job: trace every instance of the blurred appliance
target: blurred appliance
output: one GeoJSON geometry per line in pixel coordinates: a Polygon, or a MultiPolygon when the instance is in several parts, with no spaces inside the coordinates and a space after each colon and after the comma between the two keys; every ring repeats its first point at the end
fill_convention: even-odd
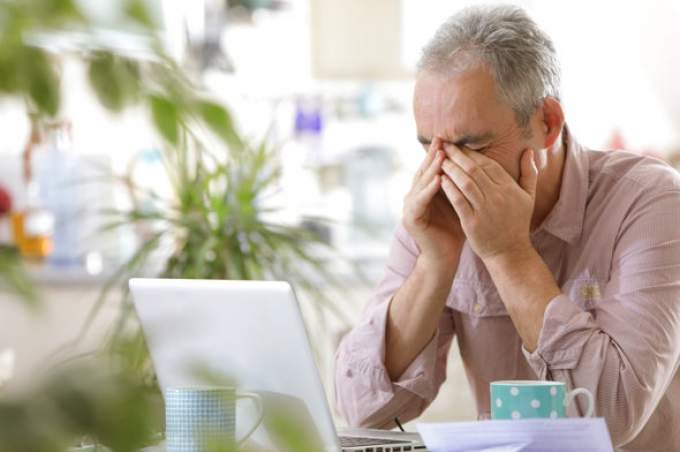
{"type": "Polygon", "coordinates": [[[358,148],[349,153],[343,158],[342,165],[345,185],[351,194],[352,206],[352,223],[357,227],[353,228],[360,236],[371,235],[379,235],[391,231],[395,222],[388,201],[390,199],[388,183],[395,169],[395,164],[394,160],[395,150],[388,147],[370,146],[358,148]]]}

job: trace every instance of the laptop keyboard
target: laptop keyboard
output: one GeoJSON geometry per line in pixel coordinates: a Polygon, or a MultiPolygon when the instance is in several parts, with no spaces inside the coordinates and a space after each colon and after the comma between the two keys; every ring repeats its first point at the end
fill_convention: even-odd
{"type": "Polygon", "coordinates": [[[378,438],[339,436],[341,448],[364,447],[367,452],[409,451],[413,450],[410,441],[383,439],[378,438]],[[377,447],[371,447],[373,446],[379,446],[377,447]]]}

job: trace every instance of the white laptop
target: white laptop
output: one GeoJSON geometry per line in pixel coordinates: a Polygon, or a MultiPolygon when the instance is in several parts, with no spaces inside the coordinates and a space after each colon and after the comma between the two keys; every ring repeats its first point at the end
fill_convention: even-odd
{"type": "MultiPolygon", "coordinates": [[[[196,371],[198,367],[207,368],[235,381],[239,389],[256,392],[263,398],[265,419],[249,440],[259,446],[273,449],[274,445],[268,430],[268,409],[283,406],[293,419],[305,426],[305,434],[327,451],[368,451],[373,452],[408,451],[425,449],[417,434],[363,429],[351,429],[339,436],[336,431],[293,289],[285,282],[149,279],[132,279],[129,284],[162,391],[168,388],[206,385],[196,371]]],[[[256,416],[255,409],[245,400],[238,405],[237,432],[247,429],[256,416]]]]}

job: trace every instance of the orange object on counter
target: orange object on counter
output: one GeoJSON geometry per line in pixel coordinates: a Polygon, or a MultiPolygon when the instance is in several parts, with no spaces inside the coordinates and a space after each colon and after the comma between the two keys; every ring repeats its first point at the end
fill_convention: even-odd
{"type": "Polygon", "coordinates": [[[22,256],[28,259],[42,260],[48,256],[53,249],[52,234],[54,220],[49,212],[42,210],[26,210],[28,211],[13,212],[11,217],[12,223],[12,232],[14,241],[22,256]]]}

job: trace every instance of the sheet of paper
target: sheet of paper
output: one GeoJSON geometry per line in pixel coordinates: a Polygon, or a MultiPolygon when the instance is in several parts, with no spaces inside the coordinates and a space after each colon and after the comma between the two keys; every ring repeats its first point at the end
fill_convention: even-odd
{"type": "Polygon", "coordinates": [[[486,452],[542,452],[546,451],[575,452],[613,452],[610,436],[603,418],[576,418],[572,419],[541,419],[509,420],[449,423],[421,423],[416,426],[429,452],[452,452],[463,451],[486,452]]]}

